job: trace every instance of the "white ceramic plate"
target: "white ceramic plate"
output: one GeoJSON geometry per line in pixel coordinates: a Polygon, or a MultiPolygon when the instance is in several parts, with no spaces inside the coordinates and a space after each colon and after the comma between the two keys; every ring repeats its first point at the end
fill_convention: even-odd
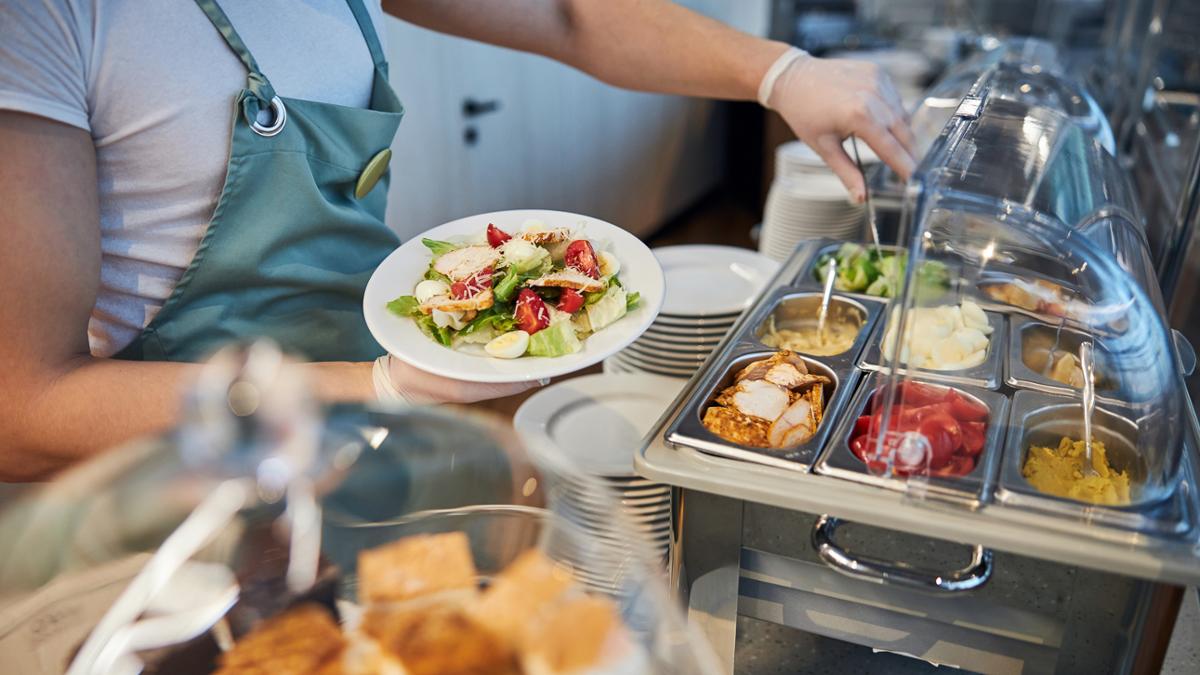
{"type": "Polygon", "coordinates": [[[528,443],[549,443],[588,474],[626,479],[612,486],[636,489],[657,485],[636,477],[633,471],[633,456],[640,449],[642,440],[682,388],[684,382],[645,374],[615,375],[604,374],[578,377],[548,387],[532,396],[518,409],[513,421],[514,428],[528,443]]]}
{"type": "Polygon", "coordinates": [[[704,317],[737,314],[747,308],[778,269],[778,264],[751,250],[726,246],[685,245],[656,248],[653,252],[661,263],[666,281],[666,295],[661,312],[683,317],[704,317]]]}
{"type": "Polygon", "coordinates": [[[570,373],[602,361],[640,336],[653,321],[663,302],[664,286],[662,270],[656,258],[637,237],[610,223],[577,214],[547,210],[513,210],[471,216],[440,225],[408,241],[386,258],[372,275],[364,294],[364,315],[368,326],[376,340],[393,355],[425,371],[454,379],[478,382],[510,382],[543,379],[570,373]],[[611,251],[621,263],[620,278],[625,287],[640,294],[639,306],[612,325],[588,337],[578,353],[557,357],[525,357],[508,360],[489,357],[478,344],[459,350],[447,348],[423,335],[412,319],[395,315],[386,309],[387,302],[399,296],[411,294],[428,267],[430,252],[420,243],[422,237],[440,240],[481,237],[490,222],[509,232],[520,231],[523,223],[531,219],[542,220],[548,227],[569,227],[590,239],[601,249],[611,251]]]}
{"type": "Polygon", "coordinates": [[[692,366],[665,365],[660,363],[652,363],[626,351],[613,356],[625,364],[638,370],[660,375],[690,377],[699,369],[699,364],[692,366]]]}

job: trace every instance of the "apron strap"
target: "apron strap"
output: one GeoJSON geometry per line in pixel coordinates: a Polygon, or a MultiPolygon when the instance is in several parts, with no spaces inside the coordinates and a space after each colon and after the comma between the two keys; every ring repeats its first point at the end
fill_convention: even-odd
{"type": "Polygon", "coordinates": [[[196,4],[205,14],[237,57],[241,60],[248,70],[247,89],[253,96],[245,97],[243,104],[243,114],[248,124],[256,124],[259,110],[267,109],[276,95],[272,86],[260,69],[251,53],[216,0],[195,0],[196,4]]]}
{"type": "Polygon", "coordinates": [[[388,69],[386,59],[372,19],[362,0],[347,0],[348,5],[354,15],[369,49],[375,66],[385,77],[388,73],[388,69]]]}

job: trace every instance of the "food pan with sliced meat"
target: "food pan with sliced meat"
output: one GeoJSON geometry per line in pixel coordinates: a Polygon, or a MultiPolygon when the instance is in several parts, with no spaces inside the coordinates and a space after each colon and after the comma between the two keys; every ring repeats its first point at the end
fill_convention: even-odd
{"type": "Polygon", "coordinates": [[[810,373],[805,360],[793,352],[785,350],[752,362],[737,373],[732,384],[720,391],[703,415],[703,424],[712,433],[732,443],[751,447],[783,449],[798,446],[814,436],[825,414],[826,387],[834,383],[824,375],[810,373]]]}

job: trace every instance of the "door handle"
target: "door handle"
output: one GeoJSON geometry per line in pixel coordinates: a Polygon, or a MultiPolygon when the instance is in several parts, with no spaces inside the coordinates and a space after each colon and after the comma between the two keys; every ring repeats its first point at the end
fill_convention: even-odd
{"type": "Polygon", "coordinates": [[[984,585],[990,578],[993,567],[993,552],[981,546],[973,546],[971,559],[967,566],[958,570],[943,571],[918,569],[901,562],[892,562],[865,556],[854,556],[834,542],[834,533],[839,523],[839,519],[823,514],[816,521],[811,537],[812,543],[821,559],[835,570],[846,575],[877,583],[890,583],[925,591],[950,593],[974,590],[984,585]]]}
{"type": "Polygon", "coordinates": [[[501,107],[500,101],[495,99],[482,101],[469,97],[463,100],[462,107],[462,112],[463,116],[469,119],[495,112],[501,107]]]}

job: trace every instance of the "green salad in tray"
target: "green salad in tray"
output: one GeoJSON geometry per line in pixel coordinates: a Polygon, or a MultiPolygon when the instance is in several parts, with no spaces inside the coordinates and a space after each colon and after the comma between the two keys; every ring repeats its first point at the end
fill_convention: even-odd
{"type": "Polygon", "coordinates": [[[610,326],[638,304],[639,294],[623,287],[619,279],[620,260],[588,239],[574,234],[569,228],[547,228],[539,222],[526,222],[521,233],[513,235],[492,224],[475,241],[453,242],[422,239],[432,256],[423,278],[411,292],[388,302],[389,311],[414,320],[425,335],[447,347],[458,349],[481,345],[488,356],[510,359],[526,356],[556,357],[580,351],[586,336],[610,326]]]}
{"type": "MultiPolygon", "coordinates": [[[[880,251],[855,243],[849,242],[841,245],[837,251],[819,256],[813,271],[814,277],[824,284],[830,258],[837,260],[835,286],[837,290],[887,298],[893,298],[899,293],[904,277],[907,261],[907,252],[880,251]]],[[[942,262],[930,260],[922,263],[916,274],[918,296],[935,297],[945,291],[949,284],[949,271],[942,262]]]]}

